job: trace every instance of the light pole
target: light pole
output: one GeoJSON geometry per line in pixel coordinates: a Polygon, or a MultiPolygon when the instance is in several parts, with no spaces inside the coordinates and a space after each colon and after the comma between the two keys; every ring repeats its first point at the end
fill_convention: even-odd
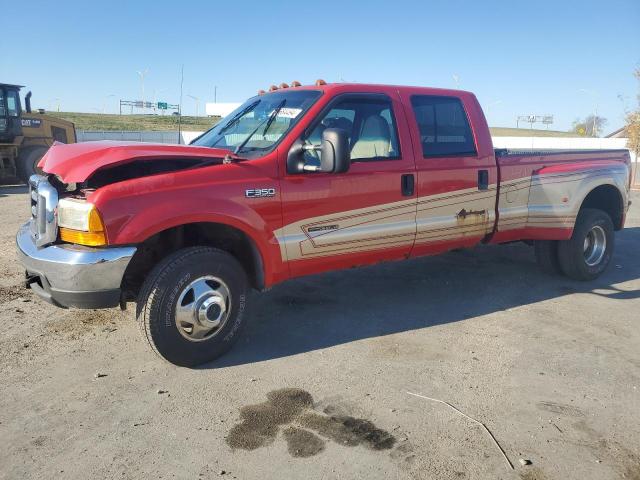
{"type": "Polygon", "coordinates": [[[137,71],[137,72],[140,77],[141,81],[142,101],[142,112],[144,115],[145,101],[145,94],[144,83],[144,79],[147,74],[149,69],[147,68],[143,71],[137,71]]]}
{"type": "Polygon", "coordinates": [[[214,95],[213,94],[214,99],[214,103],[217,103],[217,85],[214,85],[213,89],[214,95]]]}
{"type": "Polygon", "coordinates": [[[597,101],[597,93],[595,90],[591,90],[582,88],[577,91],[593,96],[594,108],[593,119],[592,136],[597,138],[598,134],[597,128],[598,129],[597,123],[598,113],[597,115],[598,110],[597,101]]]}
{"type": "Polygon", "coordinates": [[[195,101],[195,110],[196,114],[195,116],[197,117],[199,113],[198,106],[199,108],[199,98],[195,96],[191,95],[188,94],[187,96],[191,98],[195,101]]]}
{"type": "Polygon", "coordinates": [[[106,105],[107,103],[109,98],[117,96],[114,94],[109,94],[104,97],[102,113],[105,114],[106,112],[106,105]]]}
{"type": "Polygon", "coordinates": [[[57,107],[57,112],[60,112],[60,98],[54,98],[50,103],[50,110],[53,110],[53,105],[55,104],[57,107]]]}
{"type": "Polygon", "coordinates": [[[459,82],[460,78],[457,74],[453,74],[452,77],[453,81],[454,80],[456,90],[457,89],[459,89],[459,82]]]}

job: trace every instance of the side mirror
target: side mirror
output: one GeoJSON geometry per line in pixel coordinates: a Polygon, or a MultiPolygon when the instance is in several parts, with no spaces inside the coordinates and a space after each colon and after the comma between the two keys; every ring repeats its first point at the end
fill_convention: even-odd
{"type": "Polygon", "coordinates": [[[350,151],[347,131],[342,129],[334,128],[326,128],[323,133],[320,151],[321,159],[321,163],[320,170],[324,172],[341,173],[348,171],[350,164],[350,151]]]}
{"type": "Polygon", "coordinates": [[[326,128],[323,133],[321,145],[306,145],[299,141],[292,146],[287,159],[287,169],[288,173],[293,174],[307,172],[343,173],[349,170],[350,164],[350,152],[348,134],[346,130],[335,128],[326,128]],[[305,150],[315,150],[320,152],[320,166],[305,165],[303,156],[305,150]]]}

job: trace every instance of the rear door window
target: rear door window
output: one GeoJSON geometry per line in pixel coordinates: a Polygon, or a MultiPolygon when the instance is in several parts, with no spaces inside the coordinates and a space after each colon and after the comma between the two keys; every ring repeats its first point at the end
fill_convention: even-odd
{"type": "Polygon", "coordinates": [[[411,98],[412,105],[419,131],[421,144],[424,157],[461,156],[468,156],[477,154],[472,133],[466,113],[459,98],[454,97],[417,95],[411,98]]]}

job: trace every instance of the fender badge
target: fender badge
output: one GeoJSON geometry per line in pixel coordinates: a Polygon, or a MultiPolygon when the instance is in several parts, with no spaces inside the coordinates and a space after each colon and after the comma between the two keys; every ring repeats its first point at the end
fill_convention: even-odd
{"type": "Polygon", "coordinates": [[[245,197],[250,198],[255,198],[274,197],[276,193],[275,188],[261,188],[259,189],[249,189],[245,190],[245,197]]]}
{"type": "Polygon", "coordinates": [[[323,226],[318,226],[310,227],[306,230],[310,233],[324,231],[328,231],[335,230],[339,229],[339,225],[321,225],[323,226]]]}

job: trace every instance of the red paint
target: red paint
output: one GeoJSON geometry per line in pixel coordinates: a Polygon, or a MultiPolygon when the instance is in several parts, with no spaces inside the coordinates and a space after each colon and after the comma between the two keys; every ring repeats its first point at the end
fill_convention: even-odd
{"type": "Polygon", "coordinates": [[[135,142],[98,141],[68,144],[55,143],[42,158],[38,166],[47,172],[54,172],[66,183],[81,182],[85,180],[99,168],[121,164],[134,159],[155,159],[184,157],[189,158],[219,158],[230,152],[225,150],[209,148],[164,144],[154,144],[135,142]]]}
{"type": "MultiPolygon", "coordinates": [[[[109,245],[139,244],[158,232],[183,224],[195,222],[219,222],[239,229],[251,238],[263,257],[266,287],[291,277],[412,256],[434,254],[461,247],[471,247],[484,239],[486,235],[461,236],[454,239],[397,247],[286,262],[281,257],[281,250],[274,232],[282,226],[308,218],[415,198],[477,188],[477,170],[484,169],[489,171],[489,185],[498,185],[487,197],[487,210],[496,211],[496,195],[501,181],[519,178],[530,178],[532,174],[567,172],[620,162],[630,162],[623,153],[572,153],[549,156],[511,156],[496,160],[487,123],[477,100],[472,93],[442,89],[373,85],[326,84],[307,88],[322,91],[323,95],[272,153],[248,162],[217,165],[128,180],[106,186],[88,194],[88,200],[95,204],[104,219],[109,245]],[[356,92],[384,93],[391,98],[397,125],[402,159],[390,161],[354,163],[346,174],[287,175],[285,167],[287,152],[326,104],[338,94],[356,92]],[[453,96],[461,100],[471,124],[478,154],[470,157],[423,158],[418,131],[410,101],[413,94],[453,96]],[[400,175],[416,174],[416,190],[413,197],[400,196],[400,175]],[[245,199],[245,189],[276,188],[276,197],[245,199]]],[[[53,146],[39,164],[45,171],[55,174],[65,182],[83,182],[99,169],[143,158],[148,160],[177,157],[221,158],[229,151],[202,147],[112,142],[93,142],[53,146]]],[[[492,234],[493,243],[527,239],[565,239],[570,237],[571,229],[529,228],[492,234]]],[[[487,235],[494,231],[494,223],[484,225],[487,235]]]]}
{"type": "Polygon", "coordinates": [[[525,240],[566,240],[570,238],[573,232],[573,228],[554,228],[528,227],[527,228],[515,230],[509,230],[501,232],[496,232],[491,239],[491,243],[504,243],[525,240]]]}

